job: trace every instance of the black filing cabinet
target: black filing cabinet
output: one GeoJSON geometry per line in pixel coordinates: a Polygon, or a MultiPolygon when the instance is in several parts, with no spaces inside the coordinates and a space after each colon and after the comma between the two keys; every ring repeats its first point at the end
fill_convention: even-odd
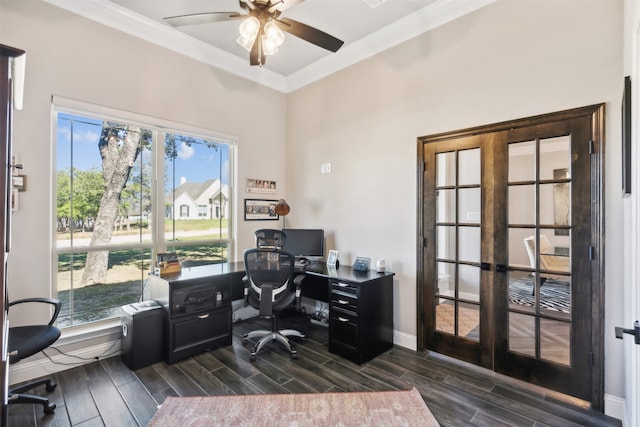
{"type": "Polygon", "coordinates": [[[167,277],[149,276],[150,297],[162,305],[164,310],[164,356],[167,363],[172,363],[218,347],[230,345],[232,340],[232,299],[231,286],[232,280],[236,275],[243,274],[243,270],[238,272],[223,270],[223,265],[213,265],[188,268],[183,268],[181,273],[167,277]]]}
{"type": "Polygon", "coordinates": [[[329,280],[329,350],[333,353],[338,354],[358,364],[363,364],[393,346],[393,273],[357,272],[346,271],[346,267],[340,267],[340,278],[333,278],[329,280]]]}
{"type": "Polygon", "coordinates": [[[161,306],[154,301],[145,301],[143,302],[126,305],[121,307],[123,313],[122,320],[121,357],[126,366],[133,370],[141,368],[163,360],[163,324],[162,320],[163,314],[161,306]]]}

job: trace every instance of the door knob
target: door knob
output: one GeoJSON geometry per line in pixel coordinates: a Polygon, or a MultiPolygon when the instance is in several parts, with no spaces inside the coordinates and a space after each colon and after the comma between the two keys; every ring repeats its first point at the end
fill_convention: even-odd
{"type": "Polygon", "coordinates": [[[634,336],[635,338],[635,344],[639,344],[640,346],[640,322],[636,320],[634,323],[634,328],[632,329],[626,329],[619,327],[615,327],[615,330],[616,338],[621,339],[623,339],[623,334],[629,334],[634,336]]]}

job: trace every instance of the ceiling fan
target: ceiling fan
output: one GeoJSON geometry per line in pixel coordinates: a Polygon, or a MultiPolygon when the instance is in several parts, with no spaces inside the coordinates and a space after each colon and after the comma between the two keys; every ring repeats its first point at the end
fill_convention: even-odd
{"type": "Polygon", "coordinates": [[[183,15],[164,18],[166,22],[173,26],[180,26],[219,22],[240,19],[244,20],[240,26],[240,36],[236,41],[250,53],[250,65],[265,65],[266,56],[276,53],[284,40],[283,31],[335,53],[342,46],[344,42],[318,29],[288,18],[280,17],[283,11],[305,0],[239,0],[240,7],[247,13],[231,12],[212,12],[183,15]]]}

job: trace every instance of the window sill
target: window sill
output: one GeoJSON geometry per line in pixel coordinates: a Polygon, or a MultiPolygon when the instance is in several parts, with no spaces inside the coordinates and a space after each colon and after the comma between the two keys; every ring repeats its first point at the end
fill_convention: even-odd
{"type": "Polygon", "coordinates": [[[58,344],[63,345],[67,345],[116,334],[120,334],[121,326],[121,322],[119,318],[115,318],[99,322],[95,322],[90,324],[71,327],[63,329],[62,330],[61,338],[58,340],[58,344]]]}

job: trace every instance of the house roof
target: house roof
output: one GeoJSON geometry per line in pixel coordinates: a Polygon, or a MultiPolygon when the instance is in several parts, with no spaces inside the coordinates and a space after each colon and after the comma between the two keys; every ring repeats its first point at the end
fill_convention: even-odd
{"type": "MultiPolygon", "coordinates": [[[[214,194],[208,194],[207,197],[215,196],[220,192],[222,188],[219,183],[219,179],[210,179],[202,183],[192,182],[186,182],[177,187],[176,188],[173,193],[174,198],[176,198],[183,194],[187,194],[194,201],[204,195],[204,193],[211,189],[214,184],[218,183],[216,191],[214,194]]],[[[170,192],[167,196],[171,196],[170,192]]]]}

